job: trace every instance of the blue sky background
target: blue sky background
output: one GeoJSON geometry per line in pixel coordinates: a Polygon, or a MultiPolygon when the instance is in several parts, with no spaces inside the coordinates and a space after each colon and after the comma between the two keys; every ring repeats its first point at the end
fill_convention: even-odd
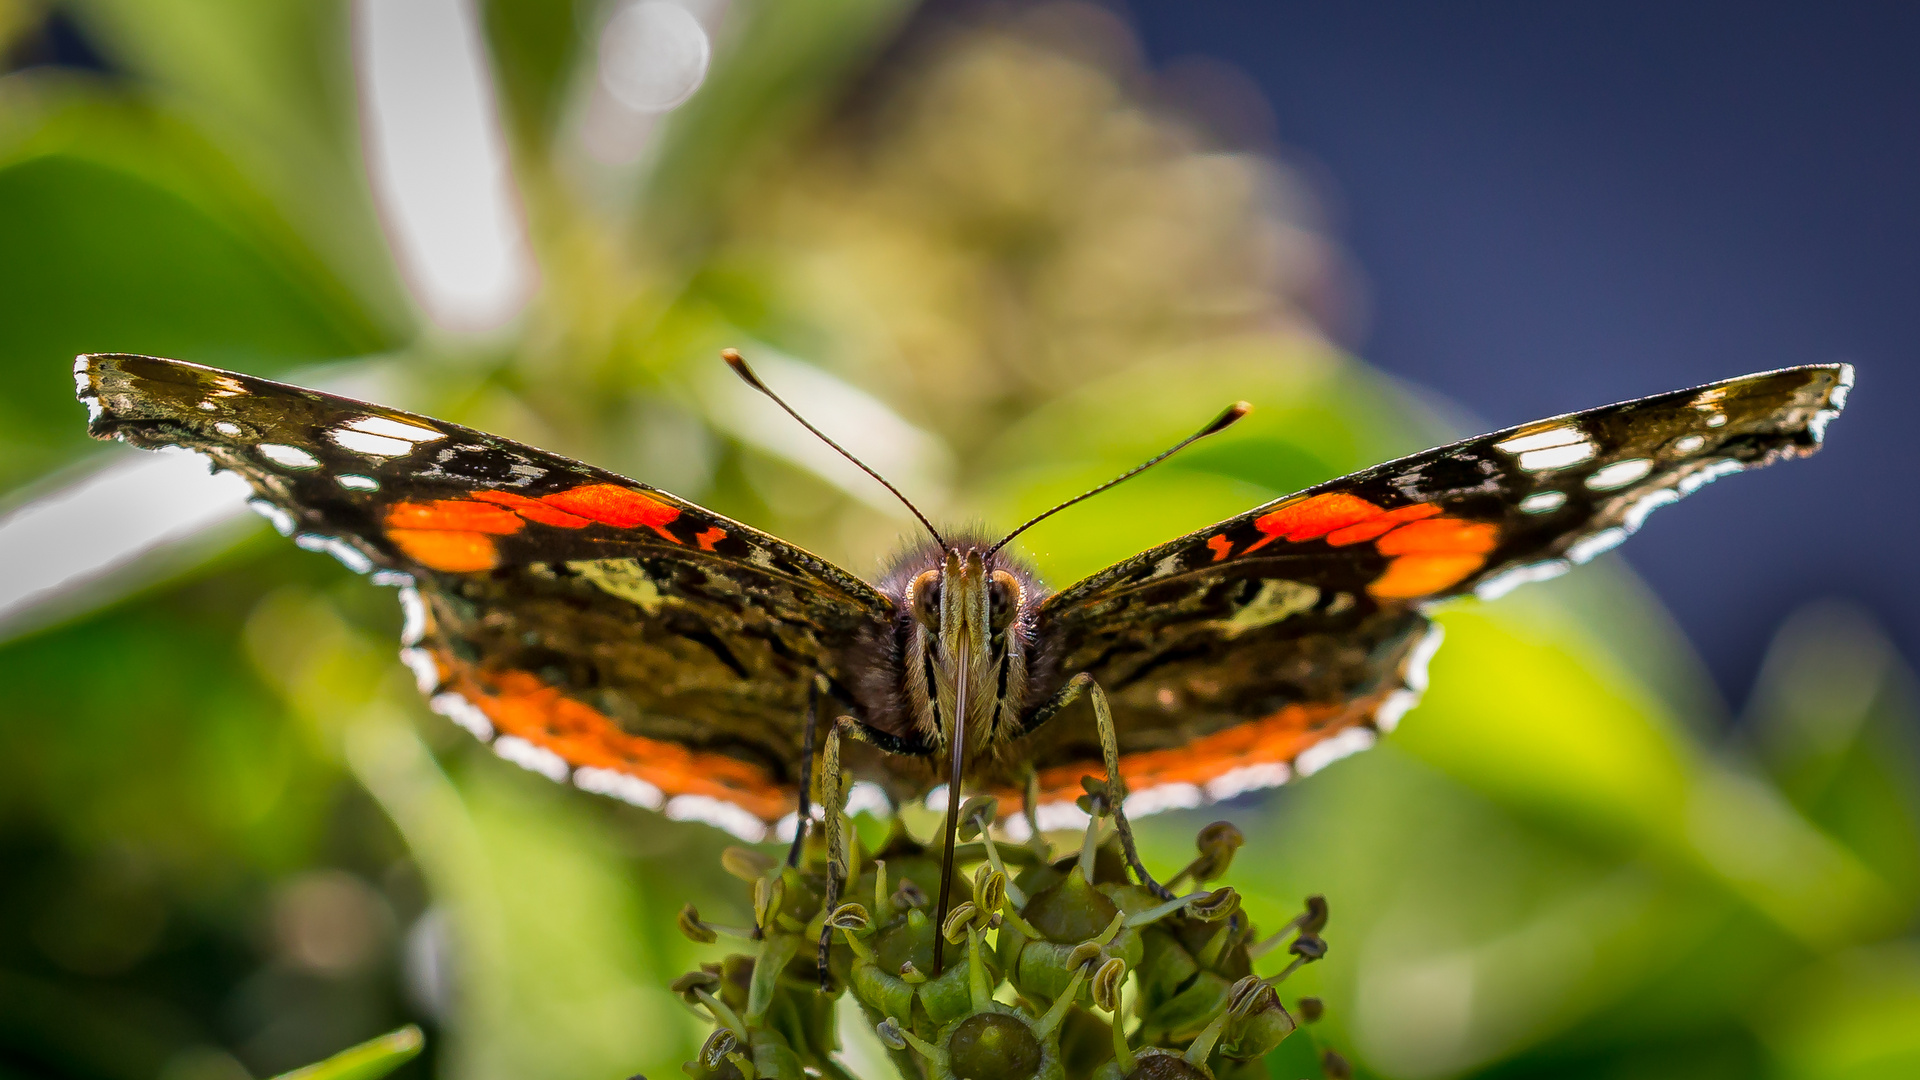
{"type": "Polygon", "coordinates": [[[1317,176],[1363,298],[1346,341],[1375,364],[1443,392],[1492,427],[1776,366],[1841,359],[1858,366],[1858,389],[1820,457],[1723,483],[1659,515],[1623,550],[1691,634],[1731,702],[1743,702],[1773,630],[1794,607],[1819,596],[1848,596],[1878,613],[1910,659],[1920,647],[1920,497],[1915,472],[1920,423],[1920,6],[1889,4],[1274,2],[1270,0],[1135,0],[1128,5],[1156,67],[1203,55],[1236,65],[1266,93],[1281,151],[1317,176]]]}

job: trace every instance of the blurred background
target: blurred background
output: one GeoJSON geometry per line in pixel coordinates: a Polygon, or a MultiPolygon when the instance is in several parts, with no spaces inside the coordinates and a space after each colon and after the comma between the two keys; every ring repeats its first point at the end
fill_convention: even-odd
{"type": "Polygon", "coordinates": [[[457,1078],[675,1076],[702,1033],[665,984],[709,955],[673,930],[682,903],[737,923],[745,902],[716,862],[726,836],[564,789],[494,758],[423,707],[393,656],[399,618],[390,594],[278,539],[190,462],[89,443],[68,375],[77,351],[144,351],[291,379],[488,428],[642,478],[870,573],[910,529],[898,506],[736,383],[714,356],[726,344],[940,518],[1006,525],[1143,459],[1238,397],[1258,407],[1236,430],[1030,533],[1025,546],[1055,585],[1265,499],[1449,437],[1766,367],[1846,358],[1860,365],[1860,391],[1822,456],[1719,485],[1660,515],[1618,556],[1495,602],[1452,607],[1429,698],[1384,746],[1270,796],[1146,824],[1153,860],[1182,864],[1197,825],[1225,815],[1252,837],[1233,876],[1257,922],[1282,923],[1308,891],[1329,895],[1331,956],[1286,984],[1329,1000],[1326,1037],[1375,1077],[1894,1077],[1920,1074],[1920,731],[1908,663],[1916,639],[1902,402],[1911,400],[1919,27],[1895,9],[1233,4],[712,0],[0,1],[0,567],[0,1077],[219,1080],[272,1075],[413,1019],[430,1041],[407,1075],[457,1078]]]}

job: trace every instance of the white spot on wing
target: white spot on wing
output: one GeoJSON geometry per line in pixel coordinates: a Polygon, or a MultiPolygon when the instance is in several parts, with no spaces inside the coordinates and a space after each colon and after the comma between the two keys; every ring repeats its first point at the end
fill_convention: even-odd
{"type": "Polygon", "coordinates": [[[261,516],[267,519],[281,536],[291,536],[295,530],[296,524],[292,516],[284,509],[265,499],[256,498],[248,501],[247,506],[261,516]]]}
{"type": "Polygon", "coordinates": [[[1564,505],[1568,499],[1564,491],[1553,490],[1534,492],[1521,500],[1518,505],[1523,512],[1535,514],[1550,512],[1564,505]]]}
{"type": "Polygon", "coordinates": [[[449,719],[483,742],[492,741],[494,734],[494,728],[489,718],[476,706],[458,694],[449,692],[435,695],[429,701],[430,710],[449,719]]]}
{"type": "Polygon", "coordinates": [[[757,842],[765,838],[768,829],[758,817],[740,807],[711,797],[695,795],[677,795],[666,803],[665,812],[670,819],[699,821],[718,827],[747,842],[757,842]]]}
{"type": "Polygon", "coordinates": [[[401,571],[383,569],[375,571],[370,579],[371,583],[378,586],[395,587],[412,587],[416,582],[411,575],[401,571]]]}
{"type": "Polygon", "coordinates": [[[1705,444],[1705,437],[1697,434],[1690,434],[1675,439],[1670,445],[1670,450],[1674,453],[1680,455],[1690,455],[1701,449],[1705,444]]]}
{"type": "Polygon", "coordinates": [[[1716,410],[1710,412],[1705,421],[1708,426],[1714,428],[1718,428],[1724,426],[1727,422],[1727,417],[1722,413],[1716,410]]]}
{"type": "Polygon", "coordinates": [[[1583,564],[1600,555],[1615,548],[1627,538],[1629,531],[1621,526],[1607,529],[1584,538],[1571,545],[1565,553],[1567,560],[1574,564],[1583,564]]]}
{"type": "Polygon", "coordinates": [[[501,758],[544,776],[556,782],[566,782],[571,767],[557,754],[517,736],[507,735],[493,741],[494,752],[501,758]]]}
{"type": "Polygon", "coordinates": [[[307,451],[297,447],[274,443],[263,443],[258,446],[259,451],[266,457],[275,463],[290,469],[311,469],[320,466],[319,460],[307,451]]]}
{"type": "Polygon", "coordinates": [[[418,591],[410,583],[400,589],[399,600],[403,615],[403,625],[400,636],[403,645],[415,645],[422,639],[427,625],[427,612],[423,601],[418,591]]]}
{"type": "Polygon", "coordinates": [[[375,416],[364,416],[347,422],[341,427],[373,435],[403,440],[416,443],[433,441],[447,437],[445,433],[433,428],[410,422],[375,416]]]}
{"type": "Polygon", "coordinates": [[[1623,524],[1630,532],[1638,530],[1652,511],[1661,507],[1678,501],[1681,495],[1671,488],[1660,488],[1646,494],[1632,503],[1623,514],[1623,524]]]}
{"type": "Polygon", "coordinates": [[[344,449],[367,456],[380,457],[392,457],[408,454],[417,444],[406,440],[340,428],[331,430],[327,434],[329,439],[344,449]]]}
{"type": "Polygon", "coordinates": [[[372,561],[366,555],[350,544],[340,539],[311,533],[303,533],[293,539],[296,545],[306,550],[330,554],[356,574],[364,574],[372,568],[372,561]]]}
{"type": "Polygon", "coordinates": [[[782,843],[789,843],[796,837],[798,826],[798,812],[790,812],[776,821],[771,832],[772,838],[782,843]]]}
{"type": "Polygon", "coordinates": [[[244,434],[244,429],[239,425],[230,421],[218,421],[213,426],[214,430],[221,435],[231,438],[236,438],[244,434]]]}
{"type": "Polygon", "coordinates": [[[1710,463],[1680,478],[1675,487],[1681,496],[1689,495],[1700,488],[1720,478],[1743,470],[1742,464],[1732,459],[1721,459],[1710,463]]]}
{"type": "Polygon", "coordinates": [[[1285,763],[1271,762],[1238,767],[1207,782],[1204,793],[1209,801],[1224,801],[1248,792],[1283,785],[1292,778],[1292,770],[1285,763]]]}
{"type": "Polygon", "coordinates": [[[358,474],[341,474],[336,477],[336,482],[343,488],[356,491],[377,491],[380,487],[379,482],[372,477],[358,474]]]}
{"type": "Polygon", "coordinates": [[[1826,428],[1832,419],[1839,415],[1839,408],[1817,410],[1808,421],[1807,428],[1816,442],[1823,442],[1826,428]]]}
{"type": "Polygon", "coordinates": [[[1298,776],[1309,776],[1338,760],[1372,747],[1377,741],[1377,735],[1372,729],[1363,727],[1350,727],[1301,752],[1294,760],[1293,767],[1298,776]]]}
{"type": "Polygon", "coordinates": [[[849,816],[863,812],[883,817],[891,816],[892,806],[884,790],[878,785],[864,780],[853,784],[847,793],[845,810],[849,816]]]}
{"type": "Polygon", "coordinates": [[[1068,829],[1080,830],[1085,828],[1090,816],[1073,802],[1043,803],[1036,811],[1035,816],[1042,831],[1047,832],[1068,829]]]}
{"type": "Polygon", "coordinates": [[[1446,632],[1442,626],[1436,624],[1431,626],[1408,654],[1403,675],[1403,682],[1407,688],[1417,693],[1422,693],[1427,689],[1429,682],[1428,670],[1431,660],[1443,643],[1446,632]]]}
{"type": "Polygon", "coordinates": [[[1410,690],[1396,690],[1387,697],[1375,711],[1372,720],[1376,728],[1383,734],[1392,732],[1397,726],[1401,718],[1419,703],[1421,695],[1410,690]]]}
{"type": "Polygon", "coordinates": [[[1523,471],[1534,472],[1564,468],[1591,459],[1596,451],[1592,443],[1582,442],[1525,452],[1519,455],[1518,464],[1523,471]]]}
{"type": "Polygon", "coordinates": [[[1586,436],[1575,427],[1561,426],[1541,431],[1512,437],[1495,444],[1496,448],[1513,455],[1523,455],[1529,452],[1550,448],[1588,443],[1586,436]]]}
{"type": "Polygon", "coordinates": [[[420,693],[431,696],[440,686],[440,675],[438,663],[427,650],[414,647],[407,647],[400,650],[400,659],[413,673],[420,693]]]}
{"type": "Polygon", "coordinates": [[[639,778],[616,770],[594,767],[582,767],[574,771],[573,782],[576,787],[584,791],[611,796],[633,805],[658,811],[664,804],[664,794],[657,786],[639,778]]]}
{"type": "Polygon", "coordinates": [[[1193,784],[1183,783],[1170,783],[1133,792],[1124,800],[1123,811],[1131,817],[1142,817],[1173,809],[1187,809],[1201,806],[1204,800],[1201,789],[1193,784]]]}
{"type": "Polygon", "coordinates": [[[1605,491],[1627,486],[1645,477],[1652,470],[1652,461],[1642,458],[1635,458],[1610,463],[1587,477],[1584,484],[1591,490],[1605,491]]]}
{"type": "Polygon", "coordinates": [[[1475,589],[1475,596],[1484,601],[1494,600],[1522,585],[1549,580],[1560,576],[1569,570],[1572,564],[1565,559],[1555,559],[1515,567],[1483,580],[1475,589]]]}

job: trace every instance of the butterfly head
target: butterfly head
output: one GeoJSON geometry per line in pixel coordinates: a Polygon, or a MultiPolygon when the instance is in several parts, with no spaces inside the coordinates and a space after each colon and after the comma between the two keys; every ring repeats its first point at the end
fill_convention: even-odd
{"type": "Polygon", "coordinates": [[[901,612],[898,630],[904,688],[922,738],[944,750],[960,739],[967,750],[1014,737],[1026,698],[1033,617],[1043,591],[1029,569],[1001,552],[988,553],[986,544],[957,540],[946,550],[931,546],[909,553],[890,579],[899,583],[895,598],[901,612]]]}

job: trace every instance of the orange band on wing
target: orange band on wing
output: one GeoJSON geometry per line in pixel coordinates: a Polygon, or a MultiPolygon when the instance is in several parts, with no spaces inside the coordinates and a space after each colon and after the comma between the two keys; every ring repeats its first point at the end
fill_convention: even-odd
{"type": "Polygon", "coordinates": [[[551,526],[576,529],[588,527],[592,523],[589,519],[565,512],[538,500],[514,493],[495,490],[473,492],[471,498],[507,507],[526,519],[551,526]]]}
{"type": "Polygon", "coordinates": [[[542,497],[541,501],[564,512],[617,528],[649,527],[665,539],[677,544],[683,541],[665,530],[664,526],[678,519],[681,513],[679,509],[630,489],[608,484],[585,485],[542,497]]]}
{"type": "MultiPolygon", "coordinates": [[[[1195,740],[1181,747],[1121,755],[1119,762],[1121,775],[1129,790],[1139,791],[1168,784],[1184,783],[1200,786],[1238,768],[1252,765],[1289,763],[1303,751],[1347,727],[1370,710],[1365,704],[1342,703],[1331,705],[1289,705],[1257,721],[1237,725],[1195,740]]],[[[1079,782],[1084,775],[1103,775],[1104,767],[1095,761],[1052,767],[1039,774],[1040,802],[1070,802],[1084,793],[1079,782]]],[[[1004,805],[1017,807],[1023,795],[1016,791],[1002,792],[1004,805]]]]}
{"type": "Polygon", "coordinates": [[[1459,583],[1480,569],[1487,559],[1481,554],[1441,555],[1412,554],[1392,559],[1384,572],[1367,586],[1367,593],[1379,599],[1411,599],[1433,594],[1459,583]]]}
{"type": "Polygon", "coordinates": [[[519,532],[526,524],[514,513],[498,507],[466,500],[444,499],[426,503],[398,501],[386,513],[385,524],[388,529],[461,531],[505,535],[519,532]]]}
{"type": "Polygon", "coordinates": [[[479,572],[493,569],[498,563],[498,551],[492,536],[482,532],[420,529],[390,529],[386,530],[388,538],[410,559],[433,570],[454,573],[479,572]]]}
{"type": "Polygon", "coordinates": [[[689,749],[676,743],[630,734],[595,709],[569,697],[531,673],[519,671],[480,672],[456,662],[452,688],[482,711],[502,734],[516,736],[556,754],[571,766],[616,770],[656,786],[665,796],[694,795],[711,797],[739,807],[772,824],[796,806],[796,792],[774,781],[762,767],[727,755],[689,749]]]}
{"type": "Polygon", "coordinates": [[[1391,556],[1415,554],[1424,555],[1482,555],[1493,550],[1498,541],[1498,527],[1494,524],[1445,518],[1414,522],[1401,527],[1380,539],[1376,547],[1381,554],[1391,556]]]}
{"type": "Polygon", "coordinates": [[[1264,535],[1245,550],[1243,556],[1278,539],[1297,542],[1319,538],[1331,532],[1380,515],[1382,508],[1357,496],[1336,492],[1315,496],[1283,506],[1254,520],[1253,525],[1264,535]]]}

